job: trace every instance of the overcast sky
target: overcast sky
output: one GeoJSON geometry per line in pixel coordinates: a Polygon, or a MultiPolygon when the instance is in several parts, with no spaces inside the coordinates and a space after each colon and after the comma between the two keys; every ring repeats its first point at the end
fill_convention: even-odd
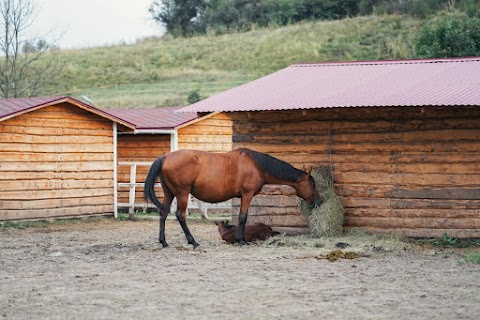
{"type": "Polygon", "coordinates": [[[37,16],[31,30],[37,35],[48,35],[47,40],[51,41],[63,35],[57,43],[62,49],[88,47],[118,44],[122,42],[131,43],[140,38],[155,35],[161,35],[161,27],[151,19],[148,9],[153,0],[33,0],[36,6],[37,16]]]}

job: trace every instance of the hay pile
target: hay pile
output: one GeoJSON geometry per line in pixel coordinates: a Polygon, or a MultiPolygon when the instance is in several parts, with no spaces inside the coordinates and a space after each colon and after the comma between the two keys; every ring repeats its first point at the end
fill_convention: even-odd
{"type": "Polygon", "coordinates": [[[309,220],[309,227],[312,235],[316,237],[331,236],[339,235],[343,229],[344,215],[345,211],[340,197],[336,193],[334,189],[333,182],[330,171],[328,167],[321,167],[311,173],[315,181],[317,190],[324,201],[321,206],[313,209],[311,209],[309,204],[304,200],[300,198],[297,198],[297,204],[309,220]]]}

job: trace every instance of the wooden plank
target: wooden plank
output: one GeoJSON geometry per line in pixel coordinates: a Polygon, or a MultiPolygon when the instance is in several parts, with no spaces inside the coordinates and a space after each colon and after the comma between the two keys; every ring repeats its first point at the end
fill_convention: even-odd
{"type": "MultiPolygon", "coordinates": [[[[264,215],[260,216],[256,215],[249,215],[247,219],[247,224],[252,224],[256,222],[261,222],[275,228],[279,227],[298,228],[304,228],[308,227],[308,223],[305,217],[301,215],[272,216],[268,215],[264,215]]],[[[238,215],[232,215],[232,221],[238,221],[238,215]]]]}
{"type": "Polygon", "coordinates": [[[22,162],[0,162],[0,171],[17,171],[15,172],[24,171],[68,171],[72,172],[91,171],[107,171],[109,170],[113,172],[113,162],[109,161],[87,161],[85,162],[38,162],[34,163],[22,162]]]}
{"type": "Polygon", "coordinates": [[[350,208],[378,208],[393,209],[391,208],[400,209],[473,209],[480,208],[480,200],[450,200],[428,199],[408,199],[368,198],[360,198],[348,197],[346,198],[342,198],[342,202],[349,213],[350,208]]]}
{"type": "Polygon", "coordinates": [[[90,197],[105,196],[113,194],[113,188],[93,188],[91,189],[76,189],[54,190],[37,190],[26,193],[25,192],[11,191],[0,191],[0,199],[4,201],[23,200],[29,200],[36,199],[34,200],[49,199],[60,199],[69,198],[90,197]]]}
{"type": "Polygon", "coordinates": [[[94,161],[113,161],[113,153],[35,153],[27,152],[23,153],[15,152],[0,152],[0,162],[9,162],[13,161],[22,162],[69,162],[94,161]]]}
{"type": "Polygon", "coordinates": [[[3,210],[34,210],[43,209],[60,208],[67,207],[101,205],[111,205],[113,202],[113,195],[111,195],[80,198],[54,199],[38,199],[18,201],[10,201],[0,200],[0,208],[3,210]]]}
{"type": "Polygon", "coordinates": [[[456,209],[416,208],[408,208],[398,209],[392,208],[388,209],[366,208],[349,208],[348,215],[352,217],[382,217],[387,218],[391,217],[402,218],[462,218],[467,219],[480,217],[480,208],[464,209],[460,210],[456,209]]]}
{"type": "Polygon", "coordinates": [[[23,180],[47,179],[84,180],[92,180],[113,179],[113,173],[111,169],[107,171],[101,171],[67,172],[49,172],[41,171],[37,172],[35,171],[27,172],[29,171],[19,172],[1,172],[0,177],[0,181],[23,180]]]}
{"type": "Polygon", "coordinates": [[[44,127],[20,126],[14,126],[3,124],[3,122],[0,122],[0,132],[8,134],[15,134],[38,135],[46,135],[61,136],[65,135],[70,136],[87,136],[85,135],[94,136],[112,136],[112,130],[107,128],[100,130],[93,128],[69,128],[61,127],[48,130],[44,127]]]}
{"type": "Polygon", "coordinates": [[[100,136],[86,135],[82,136],[76,135],[71,136],[59,135],[38,135],[16,134],[2,134],[0,137],[0,143],[4,143],[27,144],[35,143],[42,144],[69,144],[73,143],[84,144],[91,144],[89,143],[97,144],[112,143],[114,139],[110,136],[106,136],[98,135],[100,136]]]}
{"type": "Polygon", "coordinates": [[[6,210],[0,209],[0,221],[16,220],[27,219],[46,219],[50,218],[71,217],[89,215],[97,215],[99,214],[104,215],[106,214],[113,215],[113,203],[109,205],[100,205],[79,207],[63,208],[42,209],[38,210],[6,210]]]}
{"type": "Polygon", "coordinates": [[[0,181],[0,189],[3,191],[21,191],[50,190],[73,189],[104,188],[108,188],[113,187],[113,179],[105,180],[76,180],[54,179],[44,179],[42,180],[22,180],[4,181],[0,181]]]}
{"type": "Polygon", "coordinates": [[[415,228],[440,229],[480,229],[480,218],[471,218],[467,219],[461,218],[413,218],[381,217],[358,217],[346,216],[345,220],[345,224],[350,227],[355,227],[388,228],[398,228],[398,227],[414,229],[415,228]]]}
{"type": "Polygon", "coordinates": [[[407,228],[391,228],[387,229],[373,228],[364,227],[363,229],[368,232],[373,234],[384,235],[397,235],[402,237],[425,238],[439,238],[446,234],[452,237],[457,238],[480,238],[480,230],[476,229],[444,229],[436,228],[438,229],[418,228],[413,229],[407,228]]]}
{"type": "Polygon", "coordinates": [[[36,153],[34,152],[43,153],[84,153],[113,152],[113,148],[112,144],[77,144],[79,143],[71,144],[64,144],[60,145],[50,144],[24,144],[4,143],[0,143],[0,150],[8,152],[25,152],[36,153]]]}
{"type": "Polygon", "coordinates": [[[24,115],[6,120],[8,122],[3,125],[16,126],[27,126],[41,128],[45,128],[47,132],[53,129],[64,128],[72,128],[96,130],[104,130],[112,132],[112,121],[104,122],[100,122],[97,120],[92,119],[82,120],[77,120],[61,119],[54,121],[47,121],[43,118],[31,119],[25,119],[25,113],[24,115]]]}
{"type": "Polygon", "coordinates": [[[357,172],[350,172],[346,173],[340,172],[334,172],[334,178],[337,184],[359,184],[372,185],[379,184],[398,185],[421,186],[439,187],[442,186],[468,186],[475,187],[479,185],[480,174],[436,174],[410,173],[403,174],[397,173],[367,172],[369,173],[357,172]]]}

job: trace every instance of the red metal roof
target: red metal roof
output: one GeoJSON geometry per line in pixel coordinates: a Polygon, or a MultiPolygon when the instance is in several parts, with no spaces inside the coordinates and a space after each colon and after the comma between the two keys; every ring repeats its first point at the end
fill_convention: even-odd
{"type": "Polygon", "coordinates": [[[329,63],[296,64],[259,79],[226,91],[181,109],[180,112],[217,112],[304,109],[344,107],[395,106],[422,106],[426,105],[445,106],[471,105],[480,106],[480,57],[464,58],[410,60],[390,61],[372,61],[329,63]]]}
{"type": "Polygon", "coordinates": [[[162,130],[173,129],[196,119],[197,119],[197,113],[176,113],[176,111],[182,107],[163,107],[159,108],[137,109],[110,109],[104,110],[118,118],[122,119],[134,124],[137,130],[162,130]]]}
{"type": "Polygon", "coordinates": [[[129,121],[118,118],[113,115],[88,104],[68,96],[55,96],[51,97],[18,98],[0,99],[0,121],[4,120],[35,110],[45,107],[65,102],[68,102],[76,106],[103,117],[133,129],[135,127],[129,121]]]}

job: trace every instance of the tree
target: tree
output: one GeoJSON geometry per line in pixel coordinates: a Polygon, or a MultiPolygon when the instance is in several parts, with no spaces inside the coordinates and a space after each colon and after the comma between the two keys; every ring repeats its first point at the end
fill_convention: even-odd
{"type": "Polygon", "coordinates": [[[455,57],[466,56],[475,56],[480,54],[480,19],[478,16],[468,17],[465,13],[453,12],[455,13],[442,14],[436,17],[423,27],[416,42],[416,51],[418,56],[426,58],[455,57]]]}
{"type": "Polygon", "coordinates": [[[168,33],[177,36],[189,36],[198,33],[202,33],[204,32],[203,28],[197,19],[205,8],[206,4],[206,0],[154,0],[149,8],[149,12],[154,20],[164,25],[168,33]]]}
{"type": "Polygon", "coordinates": [[[50,50],[53,47],[44,39],[27,37],[35,17],[35,8],[34,3],[30,0],[0,0],[0,94],[5,98],[13,98],[39,95],[41,91],[49,81],[53,80],[60,68],[60,63],[50,50]],[[50,51],[48,55],[45,54],[50,51]]]}

